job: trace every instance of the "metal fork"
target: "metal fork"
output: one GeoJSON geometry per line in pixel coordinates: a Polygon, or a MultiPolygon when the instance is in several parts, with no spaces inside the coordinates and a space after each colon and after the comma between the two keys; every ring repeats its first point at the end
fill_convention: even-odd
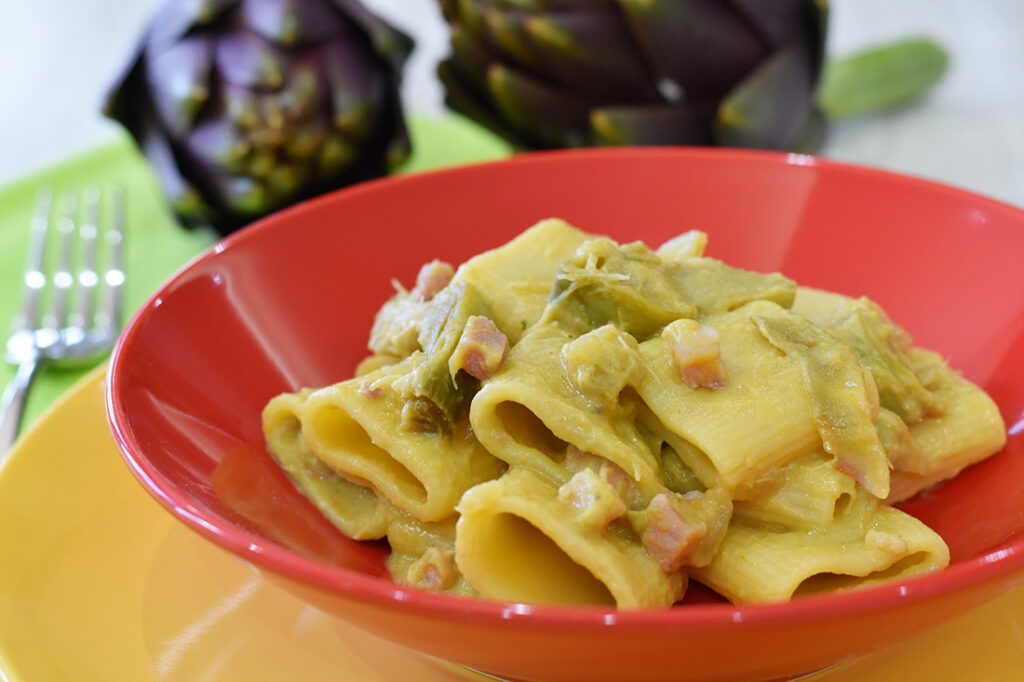
{"type": "Polygon", "coordinates": [[[83,364],[96,361],[111,349],[119,333],[124,277],[122,262],[124,197],[122,188],[114,190],[110,199],[106,230],[100,231],[101,193],[97,188],[88,188],[79,196],[73,193],[65,194],[54,210],[52,192],[43,189],[37,196],[35,213],[30,225],[28,252],[23,281],[23,304],[6,345],[6,361],[18,365],[17,373],[0,398],[0,463],[15,440],[29,388],[39,368],[48,363],[83,364]]]}

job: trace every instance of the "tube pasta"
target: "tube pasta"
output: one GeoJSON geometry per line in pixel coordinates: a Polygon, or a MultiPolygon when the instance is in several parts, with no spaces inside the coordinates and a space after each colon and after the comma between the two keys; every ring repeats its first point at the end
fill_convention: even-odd
{"type": "Polygon", "coordinates": [[[689,232],[652,251],[640,242],[621,245],[551,218],[457,268],[435,261],[425,265],[412,290],[401,289],[380,310],[368,341],[371,354],[351,380],[274,397],[262,412],[267,448],[301,491],[344,533],[359,539],[388,538],[392,551],[387,563],[395,580],[426,589],[501,600],[616,605],[620,608],[667,607],[680,599],[693,578],[735,602],[775,601],[824,590],[842,590],[940,569],[950,560],[944,541],[920,521],[890,506],[1001,449],[1006,431],[993,400],[896,327],[873,302],[798,287],[784,276],[743,271],[703,256],[706,234],[689,232]]]}
{"type": "Polygon", "coordinates": [[[508,601],[615,604],[622,608],[634,608],[657,603],[674,603],[686,589],[686,575],[680,572],[665,573],[627,531],[607,530],[607,526],[594,524],[586,518],[591,507],[576,507],[559,492],[559,487],[528,469],[516,467],[499,479],[474,487],[460,502],[456,541],[456,561],[469,581],[485,595],[508,601]]]}
{"type": "Polygon", "coordinates": [[[402,414],[405,403],[397,384],[409,375],[409,361],[380,369],[355,379],[310,392],[302,409],[302,434],[310,449],[329,467],[343,477],[366,482],[397,507],[426,521],[439,521],[451,515],[461,494],[473,485],[498,475],[502,467],[469,432],[465,421],[453,426],[453,434],[443,438],[437,433],[410,430],[402,426],[402,414]],[[445,448],[445,458],[436,457],[436,451],[445,448]]]}
{"type": "Polygon", "coordinates": [[[826,525],[795,525],[776,530],[736,518],[731,525],[719,552],[708,566],[693,568],[693,577],[735,602],[786,600],[795,595],[850,589],[882,581],[908,577],[945,567],[949,560],[949,551],[940,537],[917,519],[885,504],[860,488],[826,525]]]}
{"type": "MultiPolygon", "coordinates": [[[[655,483],[657,467],[653,454],[647,449],[630,416],[630,403],[618,400],[626,378],[635,372],[633,365],[618,368],[623,377],[611,380],[617,390],[597,401],[594,393],[581,392],[566,374],[586,370],[576,366],[567,366],[561,351],[574,339],[556,324],[537,324],[511,351],[501,371],[487,383],[474,398],[470,413],[474,433],[487,449],[510,464],[532,468],[558,483],[569,477],[563,461],[569,443],[585,452],[597,454],[618,465],[642,485],[648,488],[655,483]]],[[[595,340],[594,357],[612,357],[615,349],[622,349],[619,337],[613,333],[609,338],[595,340]]],[[[634,347],[624,352],[636,354],[634,347]]]]}
{"type": "Polygon", "coordinates": [[[302,407],[311,391],[306,389],[297,393],[287,393],[274,397],[266,406],[262,415],[263,428],[269,451],[298,487],[320,510],[325,516],[348,536],[359,540],[378,539],[384,536],[395,512],[391,504],[370,488],[344,478],[329,468],[308,448],[303,437],[300,416],[302,407]]]}
{"type": "Polygon", "coordinates": [[[640,350],[646,372],[637,390],[651,412],[664,427],[666,439],[705,486],[721,485],[734,492],[753,485],[767,471],[819,446],[820,441],[811,416],[813,402],[805,389],[799,368],[763,338],[750,318],[754,312],[778,308],[766,300],[706,318],[705,324],[717,329],[721,339],[721,359],[727,374],[727,385],[717,390],[695,390],[687,386],[672,365],[665,338],[656,337],[642,344],[640,350]]]}

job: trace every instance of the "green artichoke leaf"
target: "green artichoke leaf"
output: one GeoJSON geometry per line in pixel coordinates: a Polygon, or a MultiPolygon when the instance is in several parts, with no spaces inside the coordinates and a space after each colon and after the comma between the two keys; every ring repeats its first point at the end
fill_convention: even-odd
{"type": "Polygon", "coordinates": [[[438,431],[445,431],[464,414],[478,381],[464,372],[458,372],[453,376],[449,367],[449,360],[456,347],[470,316],[481,315],[491,318],[493,314],[489,302],[474,285],[463,281],[452,283],[437,294],[429,303],[429,310],[419,336],[422,352],[416,355],[407,386],[408,400],[416,405],[415,414],[436,421],[436,416],[443,416],[444,422],[436,424],[438,431]],[[424,409],[423,400],[427,400],[439,410],[424,409]]]}
{"type": "Polygon", "coordinates": [[[767,341],[783,352],[801,367],[805,386],[814,404],[814,421],[825,451],[834,456],[840,469],[850,474],[873,495],[883,499],[889,495],[889,461],[874,424],[866,374],[854,351],[824,330],[802,317],[787,311],[777,309],[751,314],[750,318],[767,341]]]}
{"type": "Polygon", "coordinates": [[[941,79],[947,69],[949,57],[942,47],[929,39],[914,38],[871,49],[849,56],[831,60],[826,64],[817,96],[817,103],[827,116],[834,119],[863,114],[894,107],[919,99],[941,79]]]}
{"type": "Polygon", "coordinates": [[[786,309],[792,307],[797,288],[796,282],[778,273],[761,273],[734,267],[711,257],[701,257],[670,261],[665,267],[679,295],[695,306],[701,315],[707,315],[734,310],[753,301],[762,300],[770,301],[786,309]]]}
{"type": "Polygon", "coordinates": [[[865,298],[844,303],[833,318],[821,321],[828,332],[850,346],[863,364],[871,370],[878,390],[880,405],[899,416],[905,423],[912,424],[926,417],[940,413],[934,397],[917,376],[905,349],[910,345],[910,340],[904,332],[891,322],[878,306],[865,298]]]}
{"type": "Polygon", "coordinates": [[[657,333],[666,324],[682,317],[696,317],[697,308],[681,296],[659,256],[639,244],[620,247],[609,239],[600,238],[585,242],[574,256],[561,265],[555,277],[548,304],[542,316],[542,321],[554,321],[576,334],[581,334],[611,323],[641,341],[657,333]]]}

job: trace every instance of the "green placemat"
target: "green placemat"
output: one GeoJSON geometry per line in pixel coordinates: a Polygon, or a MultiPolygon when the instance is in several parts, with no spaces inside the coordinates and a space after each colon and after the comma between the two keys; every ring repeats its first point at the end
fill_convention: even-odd
{"type": "MultiPolygon", "coordinates": [[[[21,280],[27,246],[28,226],[33,213],[37,189],[42,186],[52,188],[54,195],[92,185],[107,188],[122,185],[126,194],[125,247],[125,321],[171,275],[191,258],[215,242],[214,232],[187,230],[178,225],[164,203],[155,178],[129,138],[121,140],[0,188],[0,332],[5,342],[9,324],[21,305],[21,280]]],[[[413,172],[507,156],[511,151],[504,142],[467,120],[452,116],[412,116],[409,122],[414,152],[400,172],[413,172]]],[[[22,425],[22,431],[64,391],[85,374],[90,368],[45,367],[38,375],[30,393],[22,425]]],[[[6,385],[14,375],[14,368],[4,363],[0,367],[0,386],[6,385]]]]}

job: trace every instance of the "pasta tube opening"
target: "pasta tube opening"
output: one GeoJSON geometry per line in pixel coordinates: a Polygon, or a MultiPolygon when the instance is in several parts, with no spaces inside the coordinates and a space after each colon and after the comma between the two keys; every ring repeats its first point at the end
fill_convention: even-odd
{"type": "Polygon", "coordinates": [[[522,602],[614,605],[615,601],[607,587],[585,568],[575,562],[547,535],[528,521],[511,513],[503,513],[484,516],[473,531],[477,568],[474,586],[492,598],[522,602]]]}
{"type": "Polygon", "coordinates": [[[343,471],[356,473],[382,489],[394,488],[403,499],[410,499],[420,504],[427,502],[427,491],[425,485],[386,450],[374,444],[366,430],[343,409],[327,404],[323,404],[314,414],[308,425],[315,437],[311,439],[322,447],[321,457],[330,466],[332,462],[329,452],[342,449],[347,455],[343,471]]]}
{"type": "Polygon", "coordinates": [[[905,557],[882,570],[876,571],[864,576],[826,572],[814,574],[803,580],[794,591],[793,596],[803,596],[826,592],[831,592],[847,590],[862,586],[866,584],[891,579],[912,571],[916,565],[923,564],[929,560],[928,552],[920,551],[905,557]]]}
{"type": "Polygon", "coordinates": [[[543,454],[555,462],[560,462],[564,459],[567,447],[567,443],[559,438],[529,409],[520,403],[512,401],[503,401],[496,406],[495,411],[497,418],[508,435],[519,444],[543,454]]]}
{"type": "Polygon", "coordinates": [[[288,475],[295,486],[307,496],[333,524],[349,536],[358,539],[375,539],[384,536],[392,511],[392,506],[380,498],[374,490],[347,480],[330,468],[309,449],[302,434],[302,423],[298,413],[310,391],[306,390],[297,393],[286,393],[273,398],[268,404],[262,415],[263,427],[269,453],[288,475]]]}

